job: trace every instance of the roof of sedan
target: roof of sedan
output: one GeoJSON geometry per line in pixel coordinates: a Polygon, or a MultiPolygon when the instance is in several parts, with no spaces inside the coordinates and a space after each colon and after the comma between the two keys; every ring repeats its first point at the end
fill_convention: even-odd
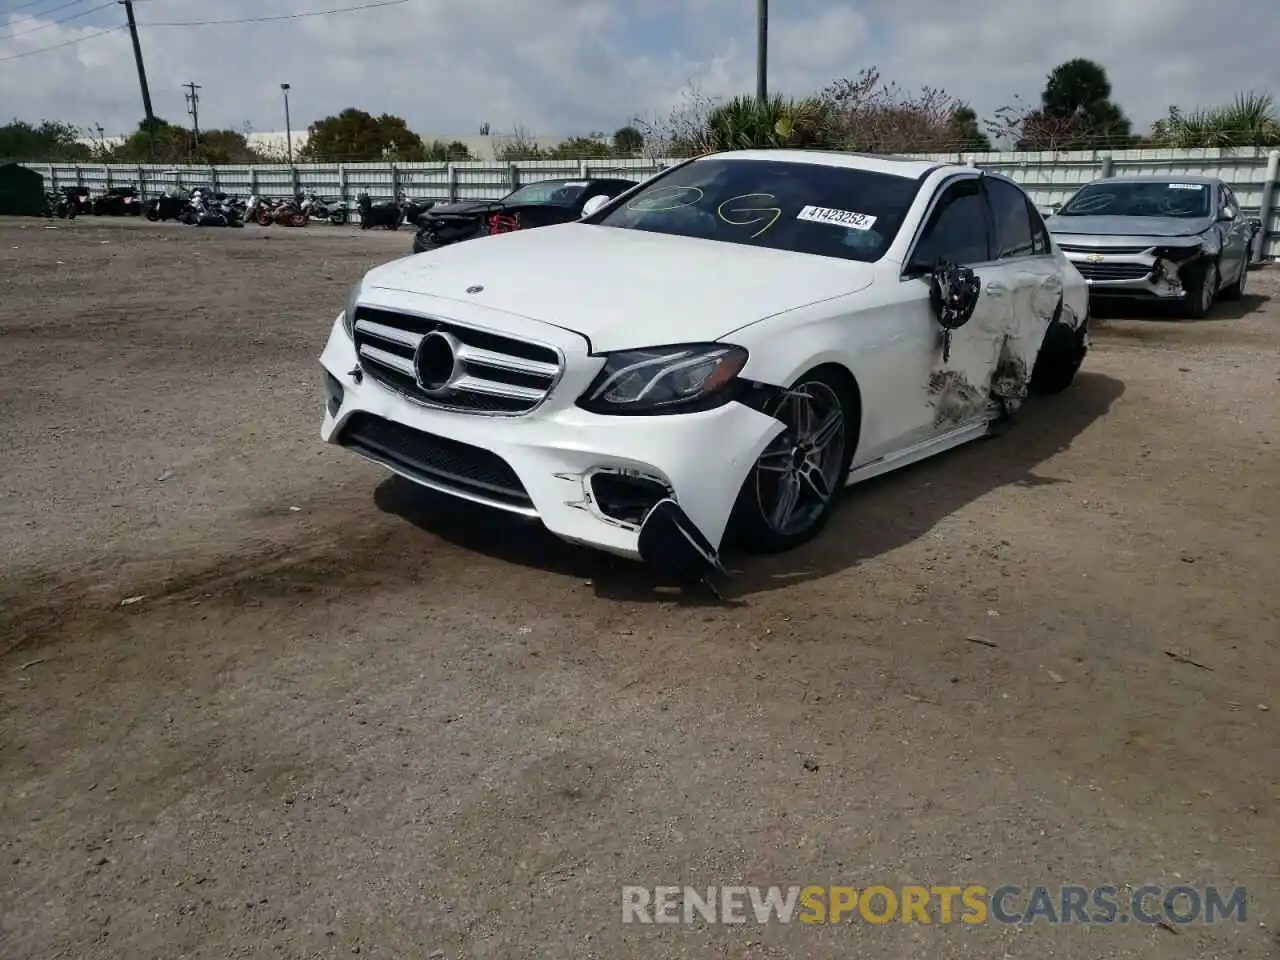
{"type": "Polygon", "coordinates": [[[1122,183],[1181,183],[1204,184],[1212,185],[1221,182],[1220,178],[1203,175],[1175,174],[1156,174],[1151,175],[1125,175],[1108,178],[1111,182],[1122,183]]]}
{"type": "Polygon", "coordinates": [[[894,156],[815,150],[777,149],[746,150],[726,151],[708,155],[708,158],[780,161],[838,167],[890,174],[917,179],[945,165],[933,161],[894,156]]]}

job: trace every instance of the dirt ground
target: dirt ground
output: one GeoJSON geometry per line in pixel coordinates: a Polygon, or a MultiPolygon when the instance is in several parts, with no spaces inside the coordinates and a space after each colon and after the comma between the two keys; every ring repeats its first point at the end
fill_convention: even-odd
{"type": "Polygon", "coordinates": [[[543,533],[434,500],[320,440],[318,353],[349,286],[367,268],[408,251],[410,235],[333,228],[212,230],[84,218],[73,223],[0,220],[0,958],[570,958],[1256,958],[1280,955],[1280,509],[1280,270],[1254,271],[1249,296],[1196,323],[1151,316],[1105,321],[1076,386],[1026,407],[1012,431],[850,491],[825,535],[805,550],[769,559],[742,558],[724,605],[655,590],[638,567],[560,545],[543,533]],[[1247,885],[1247,921],[1179,926],[867,924],[623,925],[621,886],[758,884],[1247,885]]]}

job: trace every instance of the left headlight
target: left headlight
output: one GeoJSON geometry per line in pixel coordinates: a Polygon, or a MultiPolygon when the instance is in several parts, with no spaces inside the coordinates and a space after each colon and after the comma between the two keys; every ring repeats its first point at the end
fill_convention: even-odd
{"type": "Polygon", "coordinates": [[[351,290],[348,296],[346,305],[343,316],[343,325],[348,336],[354,339],[354,330],[355,314],[358,303],[359,297],[362,291],[362,281],[356,283],[351,290]]]}
{"type": "Polygon", "coordinates": [[[737,375],[747,363],[748,353],[744,348],[728,344],[708,343],[666,346],[607,353],[605,366],[577,402],[579,407],[595,413],[614,415],[653,415],[696,412],[717,407],[734,398],[737,375]]]}

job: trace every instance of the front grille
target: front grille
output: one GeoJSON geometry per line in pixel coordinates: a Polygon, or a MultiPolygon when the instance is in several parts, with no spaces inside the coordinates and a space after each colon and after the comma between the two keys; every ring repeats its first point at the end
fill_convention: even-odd
{"type": "Polygon", "coordinates": [[[1140,246],[1092,246],[1058,243],[1059,248],[1065,252],[1103,254],[1109,255],[1114,254],[1139,254],[1151,248],[1152,244],[1140,246]]]}
{"type": "Polygon", "coordinates": [[[1142,279],[1150,275],[1153,269],[1152,265],[1129,263],[1110,263],[1104,262],[1094,263],[1074,261],[1074,264],[1085,279],[1103,281],[1130,280],[1142,279]]]}
{"type": "Polygon", "coordinates": [[[546,398],[561,374],[561,361],[557,351],[548,346],[435,319],[365,307],[357,307],[353,336],[362,369],[370,376],[415,401],[434,407],[467,413],[514,417],[532,411],[546,398]],[[461,362],[462,375],[444,395],[430,395],[419,385],[414,366],[414,353],[425,335],[433,331],[448,333],[458,341],[457,357],[461,362]]]}
{"type": "Polygon", "coordinates": [[[432,488],[521,513],[532,513],[532,503],[523,485],[509,464],[496,454],[481,448],[414,429],[366,413],[356,413],[351,416],[339,436],[338,443],[432,488]]]}

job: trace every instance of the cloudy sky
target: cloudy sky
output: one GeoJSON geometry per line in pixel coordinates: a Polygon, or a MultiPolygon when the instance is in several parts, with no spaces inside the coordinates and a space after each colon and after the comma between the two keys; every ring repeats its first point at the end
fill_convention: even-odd
{"type": "MultiPolygon", "coordinates": [[[[255,24],[165,26],[161,24],[280,15],[354,5],[362,0],[134,0],[155,111],[168,120],[186,122],[183,82],[201,83],[201,127],[283,129],[280,82],[289,81],[294,127],[349,106],[399,114],[423,135],[474,135],[486,120],[497,134],[518,124],[538,135],[559,136],[614,129],[634,117],[666,112],[692,84],[710,95],[754,90],[756,0],[407,0],[375,9],[255,24]]],[[[1280,91],[1280,5],[1274,0],[1219,0],[1211,7],[1188,0],[771,0],[770,87],[800,94],[872,65],[904,87],[937,86],[969,101],[985,116],[1017,94],[1034,101],[1051,66],[1078,55],[1096,59],[1109,70],[1117,100],[1142,129],[1174,103],[1190,106],[1228,101],[1241,89],[1280,91]]],[[[59,118],[85,128],[101,123],[109,136],[133,129],[143,113],[128,31],[91,36],[123,23],[123,7],[103,0],[0,0],[0,113],[32,120],[59,118]]]]}

